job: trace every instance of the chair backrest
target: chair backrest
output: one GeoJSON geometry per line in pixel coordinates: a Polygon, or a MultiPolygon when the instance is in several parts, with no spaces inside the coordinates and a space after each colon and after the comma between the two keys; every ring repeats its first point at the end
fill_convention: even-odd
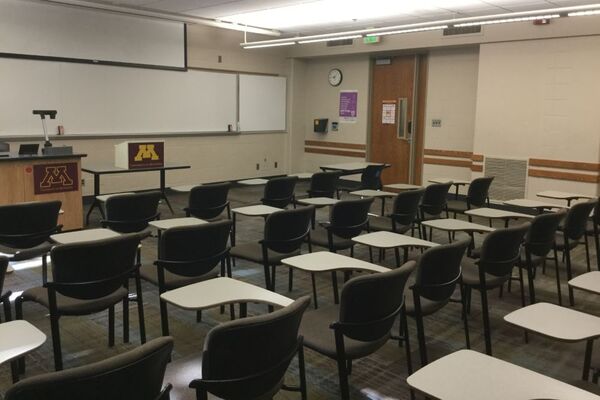
{"type": "Polygon", "coordinates": [[[388,335],[396,317],[403,307],[404,301],[404,289],[409,276],[417,264],[413,261],[409,261],[399,268],[387,272],[365,275],[354,278],[344,284],[341,294],[339,317],[339,321],[334,324],[334,329],[338,329],[342,333],[349,338],[365,342],[378,340],[388,335]]]}
{"type": "Polygon", "coordinates": [[[268,216],[265,223],[263,244],[269,249],[281,253],[290,253],[299,249],[310,231],[311,220],[315,207],[309,206],[294,209],[278,211],[268,216]]]}
{"type": "Polygon", "coordinates": [[[203,219],[212,219],[217,217],[222,213],[229,203],[228,200],[228,193],[231,186],[231,182],[225,182],[221,183],[207,184],[193,187],[189,195],[188,207],[184,210],[192,216],[203,219]]]}
{"type": "Polygon", "coordinates": [[[328,172],[321,172],[313,174],[310,181],[310,186],[308,191],[309,197],[333,197],[337,187],[337,183],[340,175],[339,172],[333,171],[328,172]]]}
{"type": "Polygon", "coordinates": [[[556,232],[562,220],[565,218],[566,213],[565,209],[560,211],[538,215],[532,219],[530,228],[525,237],[524,245],[526,249],[530,254],[541,257],[545,257],[554,246],[556,232]]]}
{"type": "Polygon", "coordinates": [[[0,295],[1,297],[4,293],[4,284],[6,272],[7,269],[9,264],[9,260],[8,258],[4,256],[0,256],[0,295]]]}
{"type": "Polygon", "coordinates": [[[302,339],[297,335],[303,314],[310,303],[310,297],[303,296],[288,306],[269,314],[240,319],[220,324],[211,330],[205,338],[202,360],[202,378],[192,382],[189,387],[203,388],[220,398],[232,400],[270,399],[281,387],[285,373],[291,361],[296,354],[302,339]]]}
{"type": "MultiPolygon", "coordinates": [[[[48,240],[49,236],[57,232],[60,228],[58,225],[58,218],[62,202],[57,200],[55,201],[31,202],[7,205],[0,206],[0,243],[13,248],[27,248],[36,246],[48,240]]],[[[4,190],[10,190],[5,187],[4,190]]]]}
{"type": "Polygon", "coordinates": [[[467,198],[467,202],[469,206],[481,207],[485,205],[488,198],[489,189],[494,178],[493,176],[491,177],[481,177],[473,179],[470,184],[468,189],[467,198]]]}
{"type": "Polygon", "coordinates": [[[101,240],[60,245],[53,247],[51,251],[53,282],[48,282],[48,286],[54,288],[57,292],[66,296],[81,299],[95,299],[110,295],[125,284],[135,268],[135,259],[138,246],[140,242],[140,236],[136,234],[127,234],[112,238],[101,240]]]}
{"type": "Polygon", "coordinates": [[[0,142],[0,152],[9,152],[10,150],[10,144],[6,142],[0,142]]]}
{"type": "Polygon", "coordinates": [[[574,204],[567,212],[564,223],[564,233],[567,238],[571,240],[579,240],[584,234],[586,229],[587,221],[592,211],[596,205],[597,201],[594,199],[583,202],[574,204]]]}
{"type": "Polygon", "coordinates": [[[382,184],[381,177],[382,173],[385,168],[385,165],[368,165],[365,169],[361,175],[361,187],[364,189],[369,189],[378,190],[382,189],[382,184]]]}
{"type": "Polygon", "coordinates": [[[411,225],[417,217],[420,203],[426,189],[419,189],[417,190],[412,190],[399,193],[394,200],[393,207],[393,211],[391,215],[392,220],[397,224],[404,225],[411,225]]]}
{"type": "Polygon", "coordinates": [[[452,185],[451,181],[447,183],[442,183],[432,184],[426,187],[423,196],[422,202],[420,207],[422,212],[432,215],[438,215],[442,213],[445,209],[447,204],[447,195],[452,185]]]}
{"type": "Polygon", "coordinates": [[[102,361],[66,370],[39,375],[22,380],[10,388],[5,395],[6,400],[121,400],[149,400],[168,399],[168,393],[161,394],[166,366],[170,358],[173,347],[173,339],[169,337],[160,337],[127,352],[102,361]]]}
{"type": "Polygon", "coordinates": [[[330,224],[328,230],[335,235],[345,239],[349,239],[359,234],[364,230],[368,223],[368,213],[374,198],[365,198],[363,199],[347,200],[339,201],[331,207],[330,216],[330,224]]]}
{"type": "Polygon", "coordinates": [[[483,242],[481,250],[481,256],[478,262],[480,274],[485,273],[498,277],[503,277],[509,279],[513,269],[517,262],[520,256],[520,249],[523,239],[531,224],[528,222],[523,224],[493,231],[486,236],[483,242]]]}
{"type": "Polygon", "coordinates": [[[161,257],[157,264],[172,273],[183,276],[192,277],[201,276],[209,272],[223,260],[225,259],[229,250],[228,243],[233,222],[229,220],[224,220],[205,224],[173,228],[167,230],[162,233],[159,245],[161,257]]]}
{"type": "Polygon", "coordinates": [[[263,198],[261,200],[264,205],[280,208],[284,208],[292,202],[294,198],[294,192],[295,186],[298,180],[298,176],[286,176],[284,177],[278,177],[269,180],[265,186],[263,198]]]}
{"type": "Polygon", "coordinates": [[[423,253],[419,259],[417,266],[415,284],[412,289],[421,296],[432,301],[441,302],[446,302],[450,300],[461,277],[461,262],[463,257],[470,242],[469,240],[462,240],[450,244],[442,245],[430,248],[423,253]]]}
{"type": "Polygon", "coordinates": [[[103,225],[118,232],[125,233],[139,232],[147,228],[149,222],[158,218],[159,214],[157,210],[159,201],[162,195],[159,191],[144,192],[111,196],[106,202],[106,221],[102,221],[103,225]]]}

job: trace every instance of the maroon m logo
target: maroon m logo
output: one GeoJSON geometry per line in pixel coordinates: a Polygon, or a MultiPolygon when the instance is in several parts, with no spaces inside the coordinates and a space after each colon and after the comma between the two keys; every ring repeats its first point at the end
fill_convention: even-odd
{"type": "Polygon", "coordinates": [[[67,167],[63,165],[61,166],[47,166],[45,169],[45,174],[41,181],[39,186],[42,188],[65,187],[69,187],[73,185],[73,181],[67,172],[67,167]]]}

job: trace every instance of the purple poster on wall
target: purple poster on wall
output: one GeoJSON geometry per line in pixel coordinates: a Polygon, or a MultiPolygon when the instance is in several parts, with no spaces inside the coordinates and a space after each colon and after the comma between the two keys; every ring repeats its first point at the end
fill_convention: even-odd
{"type": "Polygon", "coordinates": [[[341,91],[340,94],[339,112],[340,122],[349,122],[351,123],[356,122],[357,114],[357,105],[358,91],[341,91]]]}

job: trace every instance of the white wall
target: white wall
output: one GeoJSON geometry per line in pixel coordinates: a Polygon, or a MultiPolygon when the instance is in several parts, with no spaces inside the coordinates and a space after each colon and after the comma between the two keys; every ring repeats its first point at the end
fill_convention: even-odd
{"type": "MultiPolygon", "coordinates": [[[[473,148],[478,71],[479,50],[475,47],[434,50],[429,53],[429,59],[424,148],[472,152],[473,148]],[[432,119],[442,119],[441,127],[432,127],[432,119]]],[[[426,183],[428,179],[438,177],[449,177],[470,180],[472,172],[467,168],[429,164],[424,164],[423,171],[423,182],[426,183]]]]}
{"type": "MultiPolygon", "coordinates": [[[[598,109],[600,58],[600,36],[502,43],[482,45],[480,50],[476,121],[475,125],[474,152],[494,157],[523,159],[538,158],[598,163],[600,159],[600,115],[598,109]]],[[[543,179],[529,177],[528,181],[527,196],[533,198],[538,191],[548,189],[574,191],[589,194],[597,194],[598,184],[543,179]]]]}

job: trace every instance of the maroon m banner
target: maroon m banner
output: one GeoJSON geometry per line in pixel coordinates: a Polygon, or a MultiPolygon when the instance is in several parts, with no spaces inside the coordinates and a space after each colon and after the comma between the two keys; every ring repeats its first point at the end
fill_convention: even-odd
{"type": "Polygon", "coordinates": [[[33,165],[34,189],[34,194],[40,194],[73,191],[78,190],[79,185],[78,170],[77,163],[71,163],[51,164],[33,165]]]}

